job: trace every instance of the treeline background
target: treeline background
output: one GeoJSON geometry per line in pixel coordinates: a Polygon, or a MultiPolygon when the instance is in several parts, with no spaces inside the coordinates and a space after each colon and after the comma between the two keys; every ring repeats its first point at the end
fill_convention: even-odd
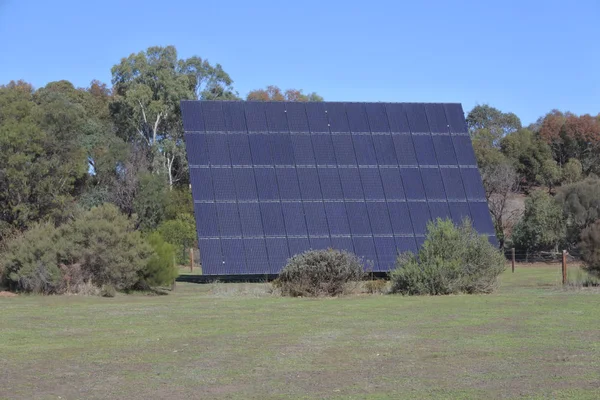
{"type": "MultiPolygon", "coordinates": [[[[67,80],[53,82],[37,89],[25,81],[12,81],[0,86],[0,246],[3,252],[31,229],[45,223],[59,228],[97,206],[114,207],[118,213],[117,218],[125,219],[143,238],[155,233],[174,247],[177,263],[186,264],[188,251],[196,242],[193,210],[179,102],[186,99],[229,100],[323,101],[318,94],[295,89],[282,90],[275,86],[254,90],[241,99],[232,79],[221,66],[198,57],[180,59],[174,46],[150,48],[122,59],[113,66],[111,85],[93,80],[87,88],[76,88],[67,80]]],[[[500,243],[504,247],[517,247],[520,255],[565,248],[575,253],[585,252],[584,236],[588,242],[600,241],[600,185],[596,176],[600,174],[600,115],[576,115],[567,111],[551,110],[529,126],[523,126],[517,115],[483,104],[468,111],[467,121],[500,243]]]]}

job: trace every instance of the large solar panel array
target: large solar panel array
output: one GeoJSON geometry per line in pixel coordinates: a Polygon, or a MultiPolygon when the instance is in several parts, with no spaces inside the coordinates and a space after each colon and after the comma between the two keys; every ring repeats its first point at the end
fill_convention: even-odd
{"type": "Polygon", "coordinates": [[[290,256],[308,249],[336,248],[349,250],[369,261],[374,271],[386,271],[393,267],[397,253],[416,249],[423,243],[427,222],[438,217],[448,217],[457,222],[468,216],[478,231],[493,237],[494,231],[461,104],[383,103],[212,102],[183,101],[181,105],[203,273],[208,275],[277,274],[290,256]]]}

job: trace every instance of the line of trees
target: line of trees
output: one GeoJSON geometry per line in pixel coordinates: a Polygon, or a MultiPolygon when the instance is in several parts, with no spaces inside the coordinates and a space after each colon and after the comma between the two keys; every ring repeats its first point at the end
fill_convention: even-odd
{"type": "MultiPolygon", "coordinates": [[[[112,85],[93,80],[87,88],[77,88],[67,80],[52,82],[38,89],[24,81],[13,81],[0,87],[0,250],[12,257],[0,257],[0,280],[23,290],[26,280],[36,287],[52,287],[41,291],[58,291],[61,285],[43,283],[65,278],[76,264],[86,272],[82,277],[99,285],[108,282],[119,289],[154,282],[148,271],[156,271],[157,254],[168,260],[160,240],[170,245],[175,263],[187,263],[187,250],[195,243],[195,227],[179,102],[184,99],[241,100],[232,79],[222,66],[198,57],[180,59],[174,46],[151,48],[124,58],[111,68],[112,85]],[[137,253],[136,279],[129,279],[125,286],[104,276],[109,257],[97,257],[98,262],[87,263],[92,256],[82,251],[69,253],[56,250],[49,255],[28,245],[32,241],[22,239],[49,236],[49,226],[67,233],[64,227],[90,224],[102,216],[113,218],[115,213],[128,223],[120,225],[123,237],[132,232],[140,232],[140,243],[122,251],[137,253]],[[44,269],[49,259],[53,259],[52,280],[44,269]],[[39,277],[23,279],[21,269],[39,277]]],[[[588,243],[600,236],[598,196],[600,185],[596,176],[600,167],[600,118],[553,111],[526,128],[514,113],[505,113],[487,105],[479,105],[468,113],[467,120],[500,242],[520,246],[528,251],[538,251],[563,245],[578,249],[583,236],[588,243]],[[511,215],[510,200],[516,192],[529,194],[524,215],[511,215]]],[[[245,100],[323,101],[320,95],[294,89],[282,90],[274,85],[248,92],[245,100]]],[[[91,232],[86,246],[102,251],[94,242],[104,240],[99,232],[91,232]]]]}

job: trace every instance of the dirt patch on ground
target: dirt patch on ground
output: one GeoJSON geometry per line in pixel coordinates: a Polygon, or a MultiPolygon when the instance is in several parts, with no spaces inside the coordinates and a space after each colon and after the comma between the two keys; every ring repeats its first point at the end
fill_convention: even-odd
{"type": "Polygon", "coordinates": [[[14,293],[5,291],[0,291],[0,298],[5,297],[17,297],[18,295],[14,293]]]}

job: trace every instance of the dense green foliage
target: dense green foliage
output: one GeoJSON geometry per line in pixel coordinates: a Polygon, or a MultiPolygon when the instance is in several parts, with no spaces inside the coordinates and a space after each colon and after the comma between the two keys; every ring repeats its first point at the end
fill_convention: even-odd
{"type": "Polygon", "coordinates": [[[143,285],[151,287],[169,285],[173,284],[178,274],[178,271],[175,266],[175,254],[173,245],[166,242],[158,232],[153,232],[147,239],[154,252],[148,261],[146,266],[141,273],[141,281],[143,285]]]}
{"type": "Polygon", "coordinates": [[[584,229],[581,234],[581,240],[579,246],[586,269],[597,276],[600,276],[600,220],[598,220],[584,229]]]}
{"type": "Polygon", "coordinates": [[[363,265],[360,259],[355,255],[346,251],[328,250],[310,250],[296,255],[289,259],[287,264],[281,272],[275,284],[281,291],[283,295],[290,296],[335,296],[343,293],[348,283],[361,280],[364,275],[363,265]]]}
{"type": "Polygon", "coordinates": [[[600,219],[600,180],[596,177],[590,177],[582,181],[562,187],[557,196],[557,200],[562,204],[563,210],[566,220],[567,231],[565,240],[570,247],[574,247],[578,243],[582,231],[600,219]]]}
{"type": "Polygon", "coordinates": [[[192,248],[196,239],[196,230],[195,221],[192,214],[180,214],[176,219],[172,219],[165,221],[158,227],[158,231],[163,238],[169,243],[173,245],[175,253],[176,261],[179,264],[188,264],[189,258],[188,249],[192,248]]]}
{"type": "Polygon", "coordinates": [[[452,221],[439,219],[435,222],[429,223],[425,242],[417,254],[411,253],[406,253],[399,255],[396,267],[390,274],[392,284],[390,292],[408,295],[443,295],[457,293],[491,293],[497,286],[497,277],[505,269],[505,260],[502,254],[489,243],[487,236],[479,235],[468,221],[459,226],[455,226],[452,221]]]}

